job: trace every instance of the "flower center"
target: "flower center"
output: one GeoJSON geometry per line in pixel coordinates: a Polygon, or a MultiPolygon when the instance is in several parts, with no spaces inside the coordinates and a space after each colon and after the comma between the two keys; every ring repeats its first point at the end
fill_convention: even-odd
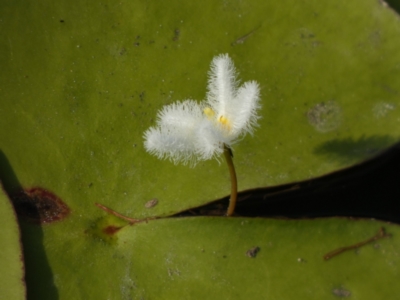
{"type": "MultiPolygon", "coordinates": [[[[216,120],[216,122],[220,123],[226,130],[230,131],[231,129],[231,124],[229,120],[229,119],[222,115],[218,117],[216,120]]],[[[207,118],[211,120],[213,119],[215,120],[214,115],[215,117],[215,112],[210,107],[206,107],[203,111],[207,118]]]]}

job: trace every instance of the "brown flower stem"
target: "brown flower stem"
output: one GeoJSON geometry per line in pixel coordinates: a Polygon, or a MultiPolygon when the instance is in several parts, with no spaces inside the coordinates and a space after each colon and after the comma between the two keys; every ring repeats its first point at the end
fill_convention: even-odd
{"type": "Polygon", "coordinates": [[[226,215],[228,216],[232,216],[234,212],[236,206],[237,198],[237,177],[232,158],[233,156],[231,149],[226,145],[224,143],[224,155],[229,169],[231,181],[231,193],[230,200],[228,208],[226,215]]]}

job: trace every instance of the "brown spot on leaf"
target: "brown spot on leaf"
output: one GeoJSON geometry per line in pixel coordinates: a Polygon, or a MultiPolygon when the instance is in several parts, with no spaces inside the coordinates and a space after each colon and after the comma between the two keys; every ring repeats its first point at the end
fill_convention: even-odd
{"type": "Polygon", "coordinates": [[[12,201],[17,214],[21,218],[33,223],[40,224],[47,224],[61,220],[68,216],[70,212],[69,208],[61,199],[51,192],[39,187],[35,187],[18,191],[10,195],[12,201]]]}
{"type": "Polygon", "coordinates": [[[179,29],[175,29],[174,32],[173,42],[174,41],[178,41],[180,37],[180,30],[179,29]]]}
{"type": "Polygon", "coordinates": [[[118,232],[122,227],[120,227],[111,225],[106,227],[103,230],[104,233],[110,235],[112,235],[118,232]]]}
{"type": "Polygon", "coordinates": [[[149,201],[145,203],[145,207],[147,208],[151,208],[157,205],[158,204],[158,200],[159,199],[155,198],[151,200],[149,200],[149,201]]]}
{"type": "Polygon", "coordinates": [[[260,251],[260,247],[256,246],[257,247],[254,247],[250,249],[246,252],[246,256],[250,257],[251,258],[257,257],[256,256],[259,251],[260,251]]]}

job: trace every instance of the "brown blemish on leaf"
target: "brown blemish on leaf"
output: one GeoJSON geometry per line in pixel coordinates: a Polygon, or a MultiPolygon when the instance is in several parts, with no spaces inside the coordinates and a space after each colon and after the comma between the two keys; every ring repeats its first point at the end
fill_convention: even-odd
{"type": "Polygon", "coordinates": [[[173,42],[174,41],[178,41],[180,37],[180,30],[179,29],[175,29],[174,32],[173,42]]]}
{"type": "Polygon", "coordinates": [[[118,233],[125,227],[129,225],[127,222],[118,218],[113,215],[107,215],[107,216],[99,218],[95,220],[90,224],[88,228],[84,230],[85,235],[93,238],[98,241],[99,240],[106,243],[111,244],[115,244],[118,240],[118,233]]]}
{"type": "Polygon", "coordinates": [[[105,227],[103,230],[104,233],[110,235],[112,235],[118,232],[122,227],[110,225],[110,226],[105,227]]]}
{"type": "Polygon", "coordinates": [[[256,246],[252,248],[248,250],[247,249],[246,256],[247,256],[251,258],[255,258],[257,254],[260,250],[260,247],[256,246]]]}
{"type": "Polygon", "coordinates": [[[32,188],[18,191],[10,195],[13,204],[17,214],[21,218],[33,223],[40,224],[47,224],[62,220],[69,215],[70,209],[61,199],[51,192],[39,187],[34,187],[32,188]]]}
{"type": "Polygon", "coordinates": [[[158,204],[158,200],[159,199],[155,198],[151,200],[149,200],[149,201],[145,203],[145,208],[151,208],[157,205],[158,204]]]}

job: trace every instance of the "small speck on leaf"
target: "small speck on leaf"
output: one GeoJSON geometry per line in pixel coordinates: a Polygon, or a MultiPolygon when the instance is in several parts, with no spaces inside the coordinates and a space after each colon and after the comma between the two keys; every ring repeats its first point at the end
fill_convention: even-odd
{"type": "Polygon", "coordinates": [[[158,204],[158,200],[159,199],[155,198],[151,200],[147,202],[146,201],[145,207],[147,208],[151,208],[157,205],[158,204]]]}
{"type": "Polygon", "coordinates": [[[126,54],[126,49],[125,48],[121,48],[119,53],[121,56],[125,54],[126,54]]]}
{"type": "Polygon", "coordinates": [[[297,262],[301,263],[305,263],[307,261],[305,259],[301,258],[297,258],[297,262]]]}
{"type": "Polygon", "coordinates": [[[174,41],[178,41],[180,36],[180,30],[179,29],[175,29],[174,32],[173,42],[174,41]]]}
{"type": "Polygon", "coordinates": [[[351,295],[351,292],[343,288],[336,288],[332,290],[333,295],[334,295],[341,298],[348,297],[352,296],[351,295]]]}
{"type": "Polygon", "coordinates": [[[247,249],[246,256],[247,256],[251,258],[255,258],[259,251],[260,251],[260,247],[257,246],[252,248],[248,250],[247,249]]]}

